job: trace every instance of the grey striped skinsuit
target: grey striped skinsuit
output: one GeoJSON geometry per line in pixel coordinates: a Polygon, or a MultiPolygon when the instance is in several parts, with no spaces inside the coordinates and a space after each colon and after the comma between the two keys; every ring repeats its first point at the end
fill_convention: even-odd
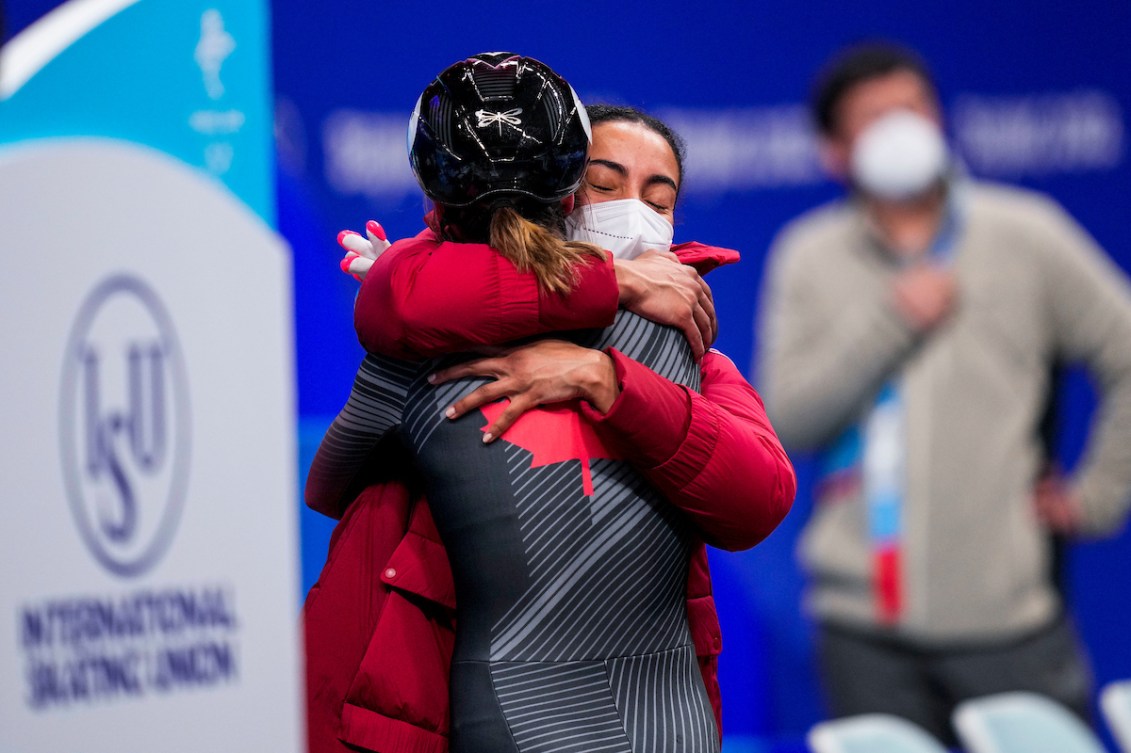
{"type": "MultiPolygon", "coordinates": [[[[538,410],[527,413],[525,439],[511,443],[516,427],[488,446],[481,443],[486,418],[479,410],[451,422],[442,411],[485,380],[461,380],[433,388],[426,375],[451,361],[412,363],[370,356],[363,361],[348,403],[327,433],[320,453],[330,453],[349,474],[379,436],[400,426],[426,480],[428,501],[452,565],[458,604],[456,644],[451,677],[452,753],[715,753],[719,748],[718,733],[687,626],[685,594],[693,536],[682,517],[626,463],[578,441],[563,455],[558,441],[548,457],[542,439],[578,433],[585,420],[577,410],[538,410]],[[593,494],[586,495],[583,478],[588,466],[593,494]]],[[[579,334],[574,340],[591,347],[612,346],[669,379],[697,389],[700,374],[682,334],[622,311],[611,328],[579,334]]]]}

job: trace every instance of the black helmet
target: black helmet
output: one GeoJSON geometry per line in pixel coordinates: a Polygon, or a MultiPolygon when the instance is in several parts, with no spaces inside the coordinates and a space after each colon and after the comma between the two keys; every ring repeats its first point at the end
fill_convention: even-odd
{"type": "Polygon", "coordinates": [[[564,199],[578,188],[585,170],[591,136],[587,113],[569,84],[546,65],[534,59],[504,52],[482,53],[448,67],[422,92],[409,123],[409,151],[411,166],[425,194],[440,205],[463,207],[488,197],[515,194],[548,203],[564,199]]]}

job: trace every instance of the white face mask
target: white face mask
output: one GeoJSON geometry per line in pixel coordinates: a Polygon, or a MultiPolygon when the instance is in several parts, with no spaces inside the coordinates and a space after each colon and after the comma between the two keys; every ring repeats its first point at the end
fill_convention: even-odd
{"type": "Polygon", "coordinates": [[[851,155],[851,175],[857,186],[866,193],[878,198],[893,201],[907,200],[923,195],[944,175],[948,164],[948,151],[940,131],[935,123],[913,112],[901,110],[884,116],[873,123],[858,137],[851,155]]]}
{"type": "Polygon", "coordinates": [[[673,225],[665,218],[637,199],[624,199],[580,205],[566,217],[566,230],[569,240],[588,242],[610,251],[619,259],[631,259],[648,250],[669,251],[674,233],[673,225]]]}

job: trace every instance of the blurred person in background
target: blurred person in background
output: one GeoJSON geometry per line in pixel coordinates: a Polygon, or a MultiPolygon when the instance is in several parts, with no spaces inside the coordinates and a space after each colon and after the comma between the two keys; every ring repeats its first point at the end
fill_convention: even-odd
{"type": "Polygon", "coordinates": [[[823,473],[814,510],[798,548],[809,582],[805,604],[818,625],[818,663],[830,711],[835,717],[876,711],[898,714],[953,743],[949,720],[954,705],[968,697],[1024,689],[1052,697],[1087,717],[1092,689],[1090,668],[1050,573],[1050,532],[1074,537],[1115,533],[1126,516],[1131,490],[1131,295],[1126,278],[1063,209],[1044,195],[967,178],[949,153],[936,86],[920,56],[896,44],[871,42],[846,49],[829,61],[815,83],[812,104],[826,169],[849,188],[847,198],[808,212],[782,229],[771,249],[763,294],[757,370],[769,414],[787,448],[822,451],[823,473]],[[1050,397],[1053,365],[1081,362],[1099,386],[1100,402],[1084,458],[1071,478],[1052,472],[1038,429],[1050,397]]]}

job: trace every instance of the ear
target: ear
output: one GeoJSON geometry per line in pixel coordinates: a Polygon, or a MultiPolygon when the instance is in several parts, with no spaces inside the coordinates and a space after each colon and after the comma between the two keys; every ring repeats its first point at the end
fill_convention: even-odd
{"type": "Polygon", "coordinates": [[[850,173],[850,166],[851,154],[849,146],[841,139],[837,138],[821,137],[818,144],[818,158],[823,169],[832,177],[842,182],[847,181],[850,173]]]}
{"type": "Polygon", "coordinates": [[[572,194],[562,200],[561,205],[564,213],[568,215],[572,212],[575,206],[576,200],[575,194],[572,194]]]}

